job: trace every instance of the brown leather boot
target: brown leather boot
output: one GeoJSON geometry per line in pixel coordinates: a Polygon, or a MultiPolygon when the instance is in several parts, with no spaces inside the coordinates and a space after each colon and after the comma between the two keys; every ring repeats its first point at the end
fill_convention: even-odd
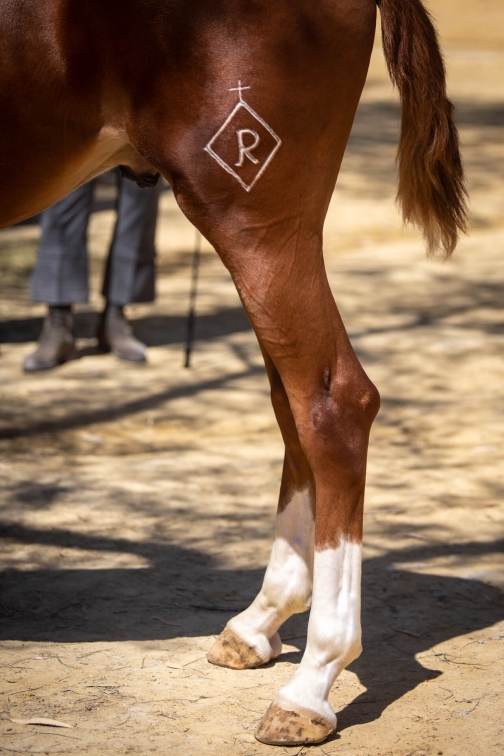
{"type": "Polygon", "coordinates": [[[78,354],[75,348],[75,341],[73,329],[73,318],[71,307],[50,306],[45,320],[36,351],[26,357],[23,363],[23,371],[32,372],[51,369],[69,360],[76,359],[78,354]]]}
{"type": "Polygon", "coordinates": [[[146,362],[146,349],[145,345],[133,336],[131,328],[125,317],[122,306],[108,303],[101,317],[97,332],[99,347],[104,351],[111,351],[117,357],[123,360],[137,362],[146,362]]]}

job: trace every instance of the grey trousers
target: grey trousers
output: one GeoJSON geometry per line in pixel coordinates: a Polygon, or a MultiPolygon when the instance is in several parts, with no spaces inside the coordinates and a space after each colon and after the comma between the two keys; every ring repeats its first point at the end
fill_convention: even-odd
{"type": "MultiPolygon", "coordinates": [[[[48,209],[42,215],[39,251],[31,282],[31,299],[35,302],[43,302],[49,305],[64,306],[88,301],[87,227],[92,208],[94,181],[80,187],[48,209]]],[[[121,306],[129,303],[154,301],[155,295],[155,236],[160,186],[153,188],[141,188],[131,181],[118,177],[119,189],[117,204],[117,219],[104,274],[102,293],[109,302],[121,306]]]]}

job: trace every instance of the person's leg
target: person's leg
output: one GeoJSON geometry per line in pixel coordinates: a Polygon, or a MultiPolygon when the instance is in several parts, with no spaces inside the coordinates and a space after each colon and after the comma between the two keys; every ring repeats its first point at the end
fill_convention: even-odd
{"type": "Polygon", "coordinates": [[[122,359],[133,361],[145,361],[145,346],[134,337],[124,315],[123,309],[126,304],[154,301],[155,294],[155,237],[160,188],[142,188],[130,181],[120,179],[117,209],[117,220],[106,268],[102,292],[107,301],[106,308],[101,321],[99,331],[100,346],[105,349],[111,349],[115,355],[122,359]]]}
{"type": "Polygon", "coordinates": [[[92,203],[93,181],[80,187],[44,212],[41,219],[41,235],[37,259],[31,282],[31,301],[48,303],[48,312],[36,351],[25,358],[23,368],[28,372],[52,368],[77,356],[74,343],[73,322],[71,307],[75,303],[86,302],[88,298],[87,239],[87,227],[92,203]]]}

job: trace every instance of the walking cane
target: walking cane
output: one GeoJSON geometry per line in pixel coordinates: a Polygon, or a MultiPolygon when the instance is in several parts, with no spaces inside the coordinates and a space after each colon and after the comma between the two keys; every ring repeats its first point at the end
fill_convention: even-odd
{"type": "Polygon", "coordinates": [[[196,229],[195,246],[193,254],[191,287],[189,301],[189,308],[187,320],[187,331],[185,357],[185,368],[190,368],[190,364],[194,335],[197,291],[199,272],[201,248],[201,233],[196,229]]]}

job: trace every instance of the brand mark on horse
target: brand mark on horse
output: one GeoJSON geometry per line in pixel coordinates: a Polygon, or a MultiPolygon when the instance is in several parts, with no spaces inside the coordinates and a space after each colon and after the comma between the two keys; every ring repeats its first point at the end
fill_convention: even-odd
{"type": "Polygon", "coordinates": [[[250,106],[243,98],[242,91],[251,87],[244,87],[239,80],[238,87],[228,90],[238,92],[239,101],[229,115],[220,128],[204,148],[217,163],[235,178],[248,193],[264,172],[282,143],[280,139],[271,128],[250,106]]]}

